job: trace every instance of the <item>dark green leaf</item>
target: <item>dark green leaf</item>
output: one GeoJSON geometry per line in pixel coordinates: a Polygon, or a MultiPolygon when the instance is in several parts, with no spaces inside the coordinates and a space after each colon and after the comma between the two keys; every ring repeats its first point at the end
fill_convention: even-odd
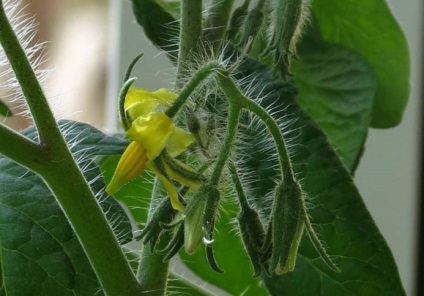
{"type": "MultiPolygon", "coordinates": [[[[38,176],[2,156],[0,160],[0,227],[2,278],[2,289],[6,295],[100,295],[101,291],[95,275],[85,254],[80,244],[62,211],[48,188],[38,176]]],[[[113,137],[108,137],[88,125],[66,121],[60,124],[65,131],[68,142],[74,143],[71,149],[78,158],[82,157],[87,158],[83,163],[86,178],[91,181],[92,188],[100,202],[101,206],[121,243],[126,243],[132,239],[132,231],[130,222],[125,212],[113,197],[106,195],[103,190],[105,185],[100,175],[99,168],[86,157],[101,153],[112,153],[114,149],[118,151],[122,150],[122,141],[113,137]]],[[[36,131],[32,128],[25,131],[25,135],[33,139],[36,137],[36,131]]]]}
{"type": "Polygon", "coordinates": [[[377,84],[376,78],[368,63],[358,54],[342,46],[328,43],[320,40],[318,36],[308,36],[299,44],[298,51],[299,59],[293,62],[291,67],[299,93],[296,99],[299,104],[318,124],[323,130],[348,169],[353,171],[363,146],[371,119],[371,115],[377,84]]]}
{"type": "Polygon", "coordinates": [[[359,53],[366,58],[373,68],[377,76],[378,85],[372,117],[371,127],[386,128],[395,126],[400,122],[409,94],[409,55],[406,40],[398,24],[392,15],[384,0],[349,0],[345,1],[331,0],[314,0],[312,6],[313,14],[324,40],[343,45],[359,53]]]}
{"type": "Polygon", "coordinates": [[[9,117],[13,115],[12,111],[9,108],[5,103],[0,100],[0,116],[2,116],[9,117]]]}
{"type": "Polygon", "coordinates": [[[166,52],[172,61],[176,61],[178,54],[178,46],[177,39],[179,35],[179,26],[172,14],[166,10],[166,6],[159,4],[160,1],[152,0],[132,0],[134,14],[139,25],[142,26],[146,35],[155,46],[166,52]]]}
{"type": "MultiPolygon", "coordinates": [[[[244,65],[245,76],[255,72],[258,84],[257,91],[269,94],[260,103],[265,107],[272,108],[276,117],[285,115],[295,119],[285,128],[287,137],[293,136],[292,159],[296,175],[302,180],[303,188],[309,197],[307,201],[310,207],[309,213],[321,240],[325,242],[329,254],[333,256],[342,273],[335,273],[327,268],[305,236],[302,241],[295,271],[286,275],[266,279],[267,285],[273,295],[281,295],[283,290],[285,295],[405,295],[392,254],[366,208],[349,174],[319,128],[297,105],[290,96],[289,86],[279,81],[271,80],[268,69],[252,62],[244,65]],[[292,129],[293,133],[286,132],[292,129]]],[[[269,154],[264,154],[263,142],[252,142],[245,148],[258,152],[253,159],[246,159],[245,165],[248,170],[269,180],[275,178],[275,170],[262,164],[269,159],[269,154]]],[[[255,184],[256,188],[251,192],[267,218],[267,203],[263,201],[265,194],[272,191],[269,181],[255,184]]],[[[257,136],[261,131],[257,130],[252,134],[257,136]]]]}

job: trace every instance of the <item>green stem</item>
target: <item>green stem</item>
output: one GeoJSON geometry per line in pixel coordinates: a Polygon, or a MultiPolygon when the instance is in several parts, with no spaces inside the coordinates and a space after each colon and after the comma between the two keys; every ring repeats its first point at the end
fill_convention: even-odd
{"type": "Polygon", "coordinates": [[[2,1],[0,7],[0,42],[9,60],[13,70],[20,85],[32,115],[34,121],[38,131],[41,143],[48,140],[46,139],[60,136],[54,117],[48,105],[48,103],[34,72],[27,58],[25,53],[21,47],[17,38],[13,31],[5,13],[2,1]]]}
{"type": "Polygon", "coordinates": [[[234,163],[230,162],[229,165],[229,169],[232,179],[234,185],[236,190],[241,209],[248,208],[250,208],[249,203],[248,205],[247,197],[244,191],[243,186],[240,180],[235,166],[234,163]]]}
{"type": "Polygon", "coordinates": [[[80,241],[82,246],[85,251],[105,293],[110,296],[137,295],[141,294],[138,283],[99,205],[67,146],[49,107],[40,85],[25,54],[6,17],[2,2],[0,2],[0,41],[14,71],[24,94],[38,131],[41,143],[37,145],[29,141],[24,140],[5,128],[0,128],[2,135],[11,140],[8,144],[2,144],[4,154],[25,165],[30,169],[40,174],[54,194],[80,241]],[[36,152],[40,152],[41,158],[31,159],[36,152]],[[27,156],[23,155],[24,148],[29,148],[27,156]],[[15,147],[16,151],[12,152],[10,147],[15,147]]]}
{"type": "Polygon", "coordinates": [[[221,46],[226,31],[229,18],[231,11],[233,6],[234,0],[212,0],[209,7],[208,14],[207,27],[205,30],[205,39],[211,43],[213,48],[214,53],[218,53],[217,52],[221,46]]]}
{"type": "Polygon", "coordinates": [[[232,103],[232,100],[229,99],[230,104],[229,105],[229,111],[227,123],[226,133],[220,152],[210,179],[210,184],[213,186],[217,186],[219,182],[223,169],[230,154],[234,141],[237,130],[241,108],[236,104],[232,103]]]}
{"type": "Polygon", "coordinates": [[[188,66],[192,63],[200,49],[202,30],[202,0],[181,0],[181,15],[180,36],[179,51],[177,69],[177,87],[181,87],[183,80],[187,73],[188,66]]]}
{"type": "Polygon", "coordinates": [[[40,166],[48,159],[48,156],[39,144],[28,139],[22,135],[6,126],[0,123],[0,138],[2,141],[0,147],[0,153],[8,157],[14,161],[36,172],[40,170],[40,166]]]}
{"type": "Polygon", "coordinates": [[[177,98],[171,107],[165,112],[167,116],[171,118],[175,116],[187,100],[192,93],[200,84],[206,78],[213,73],[223,69],[216,63],[212,62],[205,65],[200,69],[195,72],[192,76],[190,80],[184,87],[179,94],[177,98]]]}
{"type": "Polygon", "coordinates": [[[278,156],[281,171],[283,175],[283,179],[294,175],[291,165],[291,163],[284,139],[283,135],[280,128],[276,122],[269,113],[258,104],[245,96],[236,84],[230,77],[221,75],[218,80],[219,84],[223,91],[226,97],[234,103],[245,109],[246,109],[253,113],[261,119],[267,127],[273,138],[274,139],[279,157],[278,156]]]}
{"type": "MultiPolygon", "coordinates": [[[[144,244],[139,266],[138,268],[137,277],[144,292],[144,295],[153,296],[162,296],[166,293],[169,268],[169,261],[164,261],[165,255],[159,254],[152,252],[148,246],[144,244]]],[[[149,214],[152,214],[159,198],[161,198],[161,192],[162,188],[157,177],[155,181],[150,205],[149,214]]],[[[162,234],[155,248],[160,250],[165,248],[171,238],[171,234],[162,234]]],[[[148,217],[149,221],[152,217],[148,217]]]]}

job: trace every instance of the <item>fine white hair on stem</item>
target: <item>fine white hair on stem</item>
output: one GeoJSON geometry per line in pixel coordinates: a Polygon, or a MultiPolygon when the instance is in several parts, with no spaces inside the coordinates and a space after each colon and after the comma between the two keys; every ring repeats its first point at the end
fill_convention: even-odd
{"type": "MultiPolygon", "coordinates": [[[[41,85],[44,83],[50,70],[45,68],[44,65],[46,61],[45,42],[39,42],[35,40],[37,27],[38,25],[34,18],[25,13],[26,6],[22,6],[22,1],[10,0],[4,0],[3,3],[4,8],[9,21],[21,45],[24,50],[36,76],[41,85]]],[[[3,47],[0,45],[0,87],[9,94],[5,96],[7,100],[15,103],[20,110],[20,115],[30,118],[30,114],[27,107],[22,91],[4,51],[3,47]]]]}

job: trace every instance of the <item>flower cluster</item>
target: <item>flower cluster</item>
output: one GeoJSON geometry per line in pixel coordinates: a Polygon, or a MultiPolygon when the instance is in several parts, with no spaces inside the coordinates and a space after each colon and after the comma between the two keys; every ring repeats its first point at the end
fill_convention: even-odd
{"type": "MultiPolygon", "coordinates": [[[[174,170],[165,163],[162,167],[157,165],[155,160],[162,157],[164,150],[172,157],[176,157],[185,151],[189,145],[193,143],[194,139],[193,135],[176,126],[172,119],[167,116],[164,112],[166,108],[170,106],[178,95],[163,88],[156,91],[152,92],[139,88],[130,88],[126,96],[124,106],[125,112],[130,124],[129,128],[126,132],[127,137],[132,141],[123,154],[121,158],[111,181],[106,188],[107,194],[113,194],[120,190],[120,188],[141,174],[146,168],[155,173],[158,177],[169,194],[173,208],[179,211],[183,211],[184,207],[179,198],[177,190],[171,181],[174,180],[191,187],[198,186],[197,182],[186,178],[174,170]]],[[[180,163],[178,164],[186,170],[190,170],[190,168],[180,163]]]]}

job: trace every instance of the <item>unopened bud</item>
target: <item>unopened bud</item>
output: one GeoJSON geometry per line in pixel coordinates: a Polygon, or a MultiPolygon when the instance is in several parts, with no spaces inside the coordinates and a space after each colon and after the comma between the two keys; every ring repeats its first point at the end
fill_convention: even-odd
{"type": "Polygon", "coordinates": [[[253,209],[247,206],[243,208],[238,217],[239,226],[244,246],[249,256],[254,269],[254,276],[256,277],[261,275],[263,268],[264,261],[262,263],[263,253],[263,246],[265,238],[265,232],[259,216],[257,212],[253,209]]]}
{"type": "Polygon", "coordinates": [[[185,250],[189,255],[195,252],[204,239],[208,243],[212,243],[212,234],[215,217],[219,200],[219,191],[213,186],[207,185],[203,185],[193,197],[186,210],[186,215],[184,223],[184,246],[185,250]]]}
{"type": "Polygon", "coordinates": [[[282,274],[294,270],[298,248],[303,234],[304,225],[303,210],[303,194],[300,184],[291,176],[290,176],[276,187],[272,216],[272,253],[270,263],[270,272],[275,271],[276,274],[282,274]]]}

